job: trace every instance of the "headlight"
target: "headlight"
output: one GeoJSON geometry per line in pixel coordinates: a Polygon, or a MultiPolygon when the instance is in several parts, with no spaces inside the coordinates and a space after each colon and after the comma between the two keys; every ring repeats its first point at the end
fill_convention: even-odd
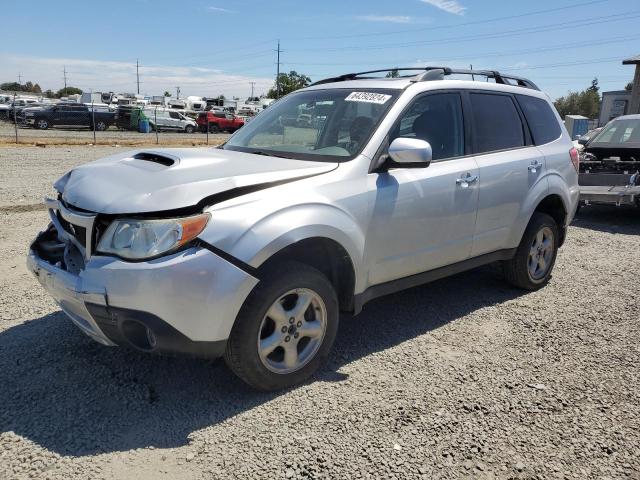
{"type": "Polygon", "coordinates": [[[210,218],[210,214],[205,213],[199,215],[181,218],[152,220],[140,219],[119,219],[112,222],[102,236],[97,247],[97,251],[103,253],[114,254],[127,259],[145,259],[167,253],[177,249],[197,237],[204,229],[210,218]]]}
{"type": "Polygon", "coordinates": [[[34,113],[29,113],[29,112],[24,115],[28,117],[33,117],[34,115],[34,113]]]}

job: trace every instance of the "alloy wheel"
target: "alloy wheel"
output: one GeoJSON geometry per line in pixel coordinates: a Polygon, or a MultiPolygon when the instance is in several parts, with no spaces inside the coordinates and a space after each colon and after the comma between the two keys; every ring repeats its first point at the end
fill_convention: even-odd
{"type": "Polygon", "coordinates": [[[529,253],[528,260],[528,271],[530,278],[534,281],[542,280],[547,274],[551,266],[555,247],[554,240],[554,235],[552,229],[545,226],[538,231],[532,242],[529,253]]]}
{"type": "Polygon", "coordinates": [[[276,300],[271,306],[262,320],[258,335],[257,344],[259,357],[265,367],[275,373],[282,374],[292,373],[302,368],[313,359],[322,344],[327,326],[327,311],[324,301],[316,292],[305,288],[299,288],[287,292],[276,300]]]}

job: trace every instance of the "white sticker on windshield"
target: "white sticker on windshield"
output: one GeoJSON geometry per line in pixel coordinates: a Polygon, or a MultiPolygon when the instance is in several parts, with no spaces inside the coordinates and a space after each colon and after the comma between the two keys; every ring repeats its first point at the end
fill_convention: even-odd
{"type": "Polygon", "coordinates": [[[351,92],[345,99],[345,101],[362,102],[368,103],[383,104],[387,102],[391,97],[391,95],[384,94],[380,93],[366,92],[351,92]]]}

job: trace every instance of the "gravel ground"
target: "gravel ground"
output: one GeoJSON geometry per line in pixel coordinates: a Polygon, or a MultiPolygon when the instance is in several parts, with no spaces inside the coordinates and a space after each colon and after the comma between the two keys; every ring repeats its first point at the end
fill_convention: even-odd
{"type": "MultiPolygon", "coordinates": [[[[46,144],[63,143],[73,144],[78,143],[85,144],[94,142],[93,132],[87,129],[53,128],[45,130],[40,130],[28,127],[18,127],[18,134],[19,143],[42,143],[46,144]]],[[[120,143],[127,144],[137,143],[153,144],[157,141],[155,133],[145,134],[133,131],[122,131],[110,126],[108,130],[101,132],[96,132],[96,144],[105,144],[120,143]]],[[[158,137],[158,142],[162,144],[205,144],[207,135],[197,132],[192,134],[164,131],[160,131],[158,137]]],[[[15,124],[0,119],[0,143],[15,143],[15,124]]],[[[209,134],[209,144],[218,144],[228,138],[230,134],[209,134]]]]}
{"type": "MultiPolygon", "coordinates": [[[[23,257],[29,241],[46,222],[46,212],[0,210],[0,423],[0,478],[104,479],[355,478],[562,478],[589,479],[640,478],[640,329],[639,320],[640,212],[591,208],[580,212],[560,253],[551,283],[539,292],[524,294],[503,284],[496,268],[487,267],[374,301],[357,318],[342,317],[338,338],[328,365],[308,384],[278,394],[255,393],[230,374],[223,362],[149,356],[129,350],[103,347],[90,341],[71,324],[26,271],[23,257]]],[[[33,201],[65,168],[111,149],[41,149],[0,149],[3,172],[0,206],[33,201]],[[30,177],[37,165],[44,166],[35,179],[30,177]]]]}

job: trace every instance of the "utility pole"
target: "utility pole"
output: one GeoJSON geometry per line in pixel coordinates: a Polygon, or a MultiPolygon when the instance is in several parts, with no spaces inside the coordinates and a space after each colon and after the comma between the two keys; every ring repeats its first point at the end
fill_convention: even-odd
{"type": "Polygon", "coordinates": [[[178,86],[176,86],[176,99],[179,99],[180,91],[180,87],[178,86]]]}
{"type": "Polygon", "coordinates": [[[19,82],[18,82],[21,86],[22,84],[22,76],[20,72],[18,75],[19,82]]]}
{"type": "Polygon", "coordinates": [[[280,52],[281,54],[280,45],[280,41],[278,38],[277,49],[277,66],[276,87],[276,99],[278,99],[280,95],[280,83],[279,79],[280,71],[280,52]]]}
{"type": "Polygon", "coordinates": [[[251,98],[255,97],[254,96],[254,90],[255,82],[250,82],[251,86],[251,98]]]}
{"type": "Polygon", "coordinates": [[[67,77],[66,66],[64,66],[63,68],[64,82],[64,86],[65,92],[66,94],[67,84],[67,77]]]}
{"type": "Polygon", "coordinates": [[[140,94],[140,89],[139,70],[139,63],[137,58],[136,63],[136,69],[137,87],[137,93],[140,94]]]}
{"type": "MultiPolygon", "coordinates": [[[[470,64],[470,70],[473,71],[473,66],[474,65],[470,64]]],[[[475,77],[472,73],[472,80],[475,81],[475,77]]]]}

